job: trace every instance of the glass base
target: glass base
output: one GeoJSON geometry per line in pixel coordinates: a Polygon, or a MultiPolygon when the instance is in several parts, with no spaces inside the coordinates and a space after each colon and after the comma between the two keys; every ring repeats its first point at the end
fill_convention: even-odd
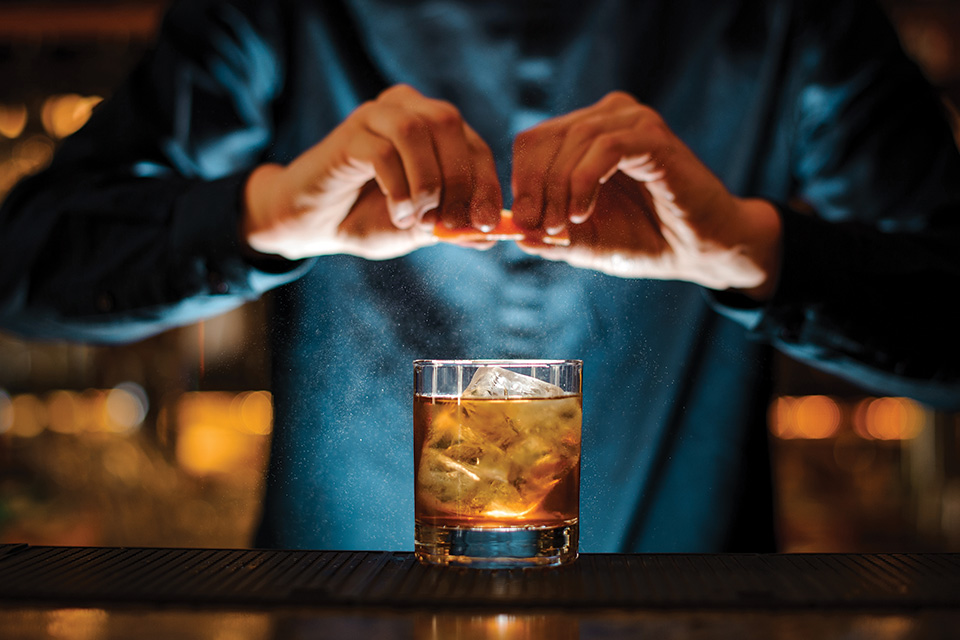
{"type": "Polygon", "coordinates": [[[417,522],[415,532],[415,556],[424,564],[448,566],[461,566],[488,569],[501,569],[557,566],[572,562],[578,557],[578,522],[551,527],[474,528],[435,526],[417,522]]]}

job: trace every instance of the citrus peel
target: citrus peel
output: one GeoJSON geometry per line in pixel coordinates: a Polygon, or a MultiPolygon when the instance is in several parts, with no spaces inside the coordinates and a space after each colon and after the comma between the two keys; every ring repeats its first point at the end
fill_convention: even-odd
{"type": "Polygon", "coordinates": [[[547,235],[537,231],[524,230],[513,221],[512,212],[508,209],[502,209],[500,223],[492,230],[484,232],[471,227],[463,227],[452,229],[448,228],[438,221],[434,227],[433,233],[439,240],[453,242],[523,241],[557,246],[566,246],[571,243],[567,229],[555,235],[547,235]]]}

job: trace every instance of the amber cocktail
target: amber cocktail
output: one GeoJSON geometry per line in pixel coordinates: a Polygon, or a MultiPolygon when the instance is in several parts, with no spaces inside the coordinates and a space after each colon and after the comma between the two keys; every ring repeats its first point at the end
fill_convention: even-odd
{"type": "Polygon", "coordinates": [[[426,563],[494,567],[559,565],[576,559],[578,546],[579,485],[582,399],[582,361],[453,361],[423,360],[415,361],[414,432],[416,556],[426,563]]]}

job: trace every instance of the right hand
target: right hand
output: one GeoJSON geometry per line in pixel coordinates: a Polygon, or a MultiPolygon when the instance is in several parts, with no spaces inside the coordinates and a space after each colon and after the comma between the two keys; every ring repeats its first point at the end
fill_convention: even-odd
{"type": "Polygon", "coordinates": [[[247,180],[241,234],[253,251],[295,259],[317,255],[350,254],[369,259],[385,259],[399,256],[438,241],[431,231],[436,223],[452,228],[471,226],[482,231],[492,229],[499,220],[502,198],[492,153],[477,133],[466,124],[456,108],[445,102],[427,98],[409,86],[399,85],[386,90],[374,100],[360,105],[331,133],[286,166],[267,164],[257,167],[247,180]]]}
{"type": "Polygon", "coordinates": [[[718,290],[735,289],[757,300],[767,300],[774,294],[779,268],[782,227],[778,211],[771,203],[760,199],[735,197],[724,185],[669,128],[658,113],[624,92],[613,92],[594,104],[546,121],[517,136],[513,166],[513,216],[521,229],[542,231],[545,237],[567,228],[571,241],[566,247],[534,241],[519,243],[527,253],[620,277],[685,280],[718,290]]]}

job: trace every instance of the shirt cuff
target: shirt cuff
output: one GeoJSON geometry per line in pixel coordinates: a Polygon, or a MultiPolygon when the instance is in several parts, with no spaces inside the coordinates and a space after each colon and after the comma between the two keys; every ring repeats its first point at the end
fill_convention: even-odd
{"type": "Polygon", "coordinates": [[[248,172],[210,181],[198,181],[178,198],[175,207],[171,246],[173,250],[195,262],[193,271],[207,280],[198,287],[211,295],[237,295],[253,299],[270,289],[298,278],[312,266],[314,259],[290,260],[281,257],[255,256],[244,246],[239,234],[240,216],[242,212],[242,195],[248,172]]]}
{"type": "Polygon", "coordinates": [[[824,296],[830,279],[844,272],[839,262],[844,254],[841,247],[836,247],[830,223],[809,214],[798,212],[786,206],[775,204],[781,216],[782,224],[781,257],[778,281],[771,300],[760,302],[734,290],[720,291],[704,290],[707,300],[716,311],[761,337],[793,342],[799,339],[808,309],[824,296]]]}

